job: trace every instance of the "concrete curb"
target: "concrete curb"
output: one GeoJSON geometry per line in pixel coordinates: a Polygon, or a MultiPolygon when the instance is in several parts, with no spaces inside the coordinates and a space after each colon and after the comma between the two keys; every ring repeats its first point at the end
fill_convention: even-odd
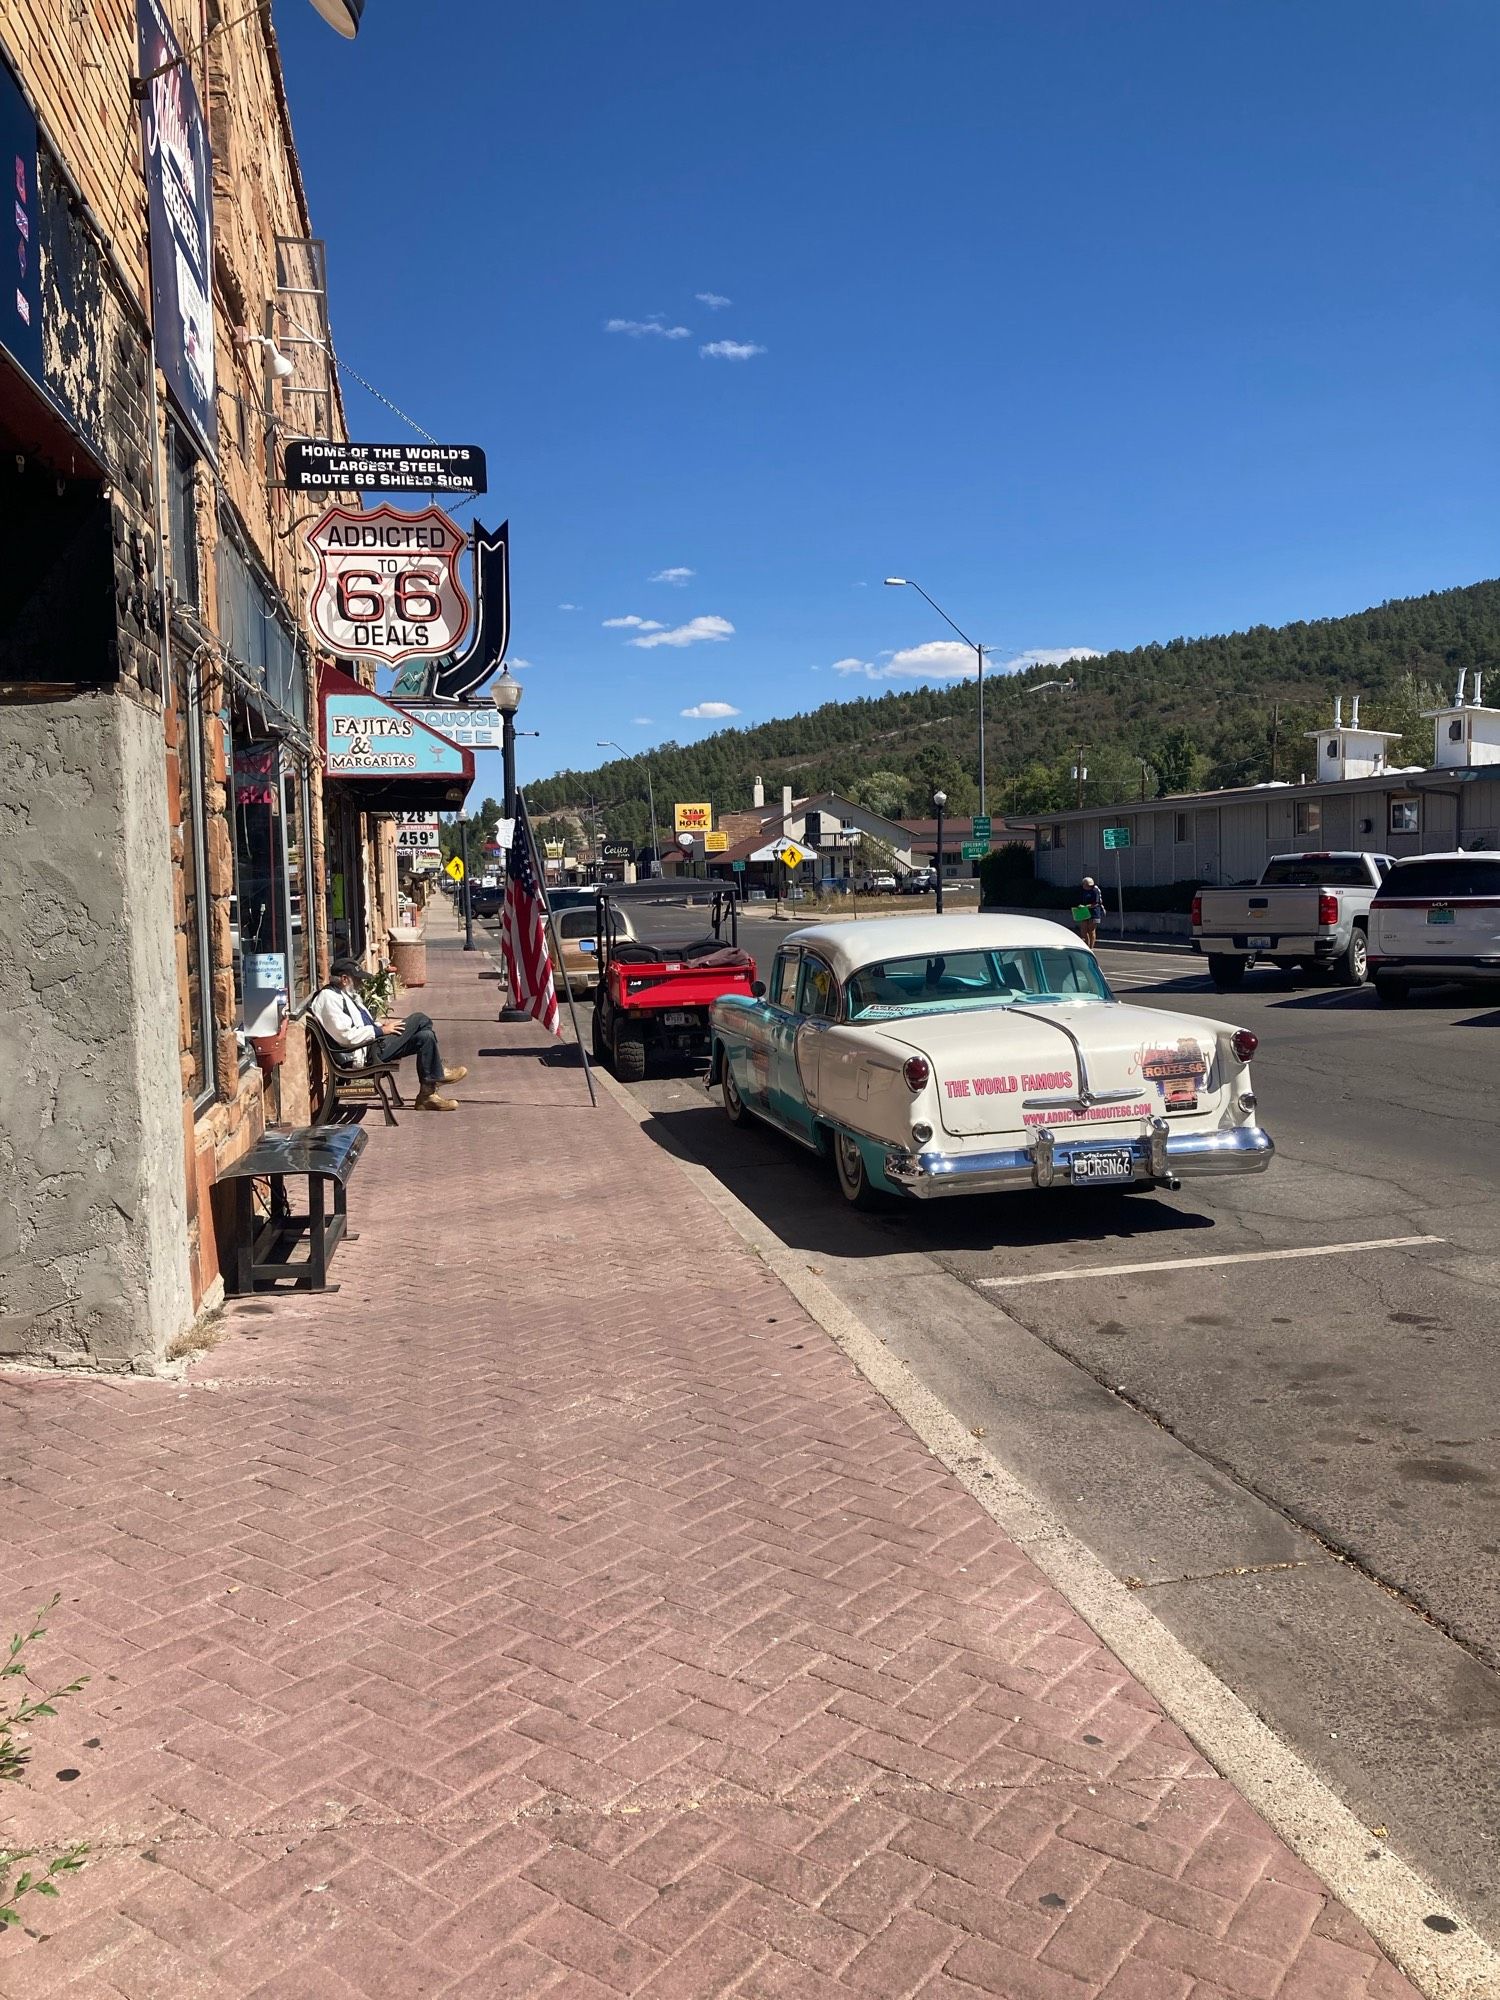
{"type": "MultiPolygon", "coordinates": [[[[1500,2000],[1500,1958],[1461,1909],[1381,1843],[1324,1782],[1067,1529],[1026,1486],[974,1439],[954,1415],[833,1292],[798,1252],[790,1249],[704,1167],[672,1146],[665,1148],[681,1173],[779,1279],[904,1422],[1032,1561],[1220,1772],[1364,1926],[1429,2000],[1500,2000]],[[1431,1914],[1455,1919],[1461,1928],[1447,1937],[1426,1927],[1431,1914]]],[[[594,1070],[601,1087],[643,1129],[653,1115],[601,1066],[594,1070]]]]}

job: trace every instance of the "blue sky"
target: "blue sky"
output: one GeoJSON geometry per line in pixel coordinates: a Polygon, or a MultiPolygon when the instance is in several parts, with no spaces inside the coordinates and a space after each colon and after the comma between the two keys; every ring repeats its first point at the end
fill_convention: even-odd
{"type": "MultiPolygon", "coordinates": [[[[531,9],[483,0],[369,0],[358,42],[340,42],[307,7],[281,0],[276,12],[316,231],[326,238],[339,354],[439,439],[486,446],[492,486],[479,517],[512,520],[513,656],[527,661],[522,775],[595,762],[598,736],[635,748],[724,726],[717,704],[750,721],[952,670],[948,632],[912,592],[882,589],[885,573],[912,575],[1000,662],[1051,648],[1112,646],[1339,612],[1496,573],[1497,150],[1493,124],[1500,17],[1490,0],[1140,0],[950,0],[920,9],[879,0],[771,0],[749,12],[685,0],[559,0],[531,9]]],[[[393,416],[345,381],[353,434],[382,442],[404,434],[393,416]]]]}

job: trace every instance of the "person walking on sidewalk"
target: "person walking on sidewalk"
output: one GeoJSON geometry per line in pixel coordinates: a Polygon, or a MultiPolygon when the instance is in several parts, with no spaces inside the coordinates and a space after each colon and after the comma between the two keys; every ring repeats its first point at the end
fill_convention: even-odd
{"type": "Polygon", "coordinates": [[[332,962],[329,982],[313,999],[311,1011],[330,1041],[343,1051],[351,1067],[364,1067],[367,1049],[373,1049],[380,1061],[393,1062],[413,1053],[416,1057],[420,1086],[415,1108],[436,1111],[457,1111],[458,1101],[440,1093],[438,1085],[460,1081],[467,1075],[467,1066],[445,1067],[430,1018],[422,1013],[376,1022],[358,996],[358,987],[365,973],[357,960],[340,957],[332,962]]]}
{"type": "Polygon", "coordinates": [[[1088,916],[1079,920],[1079,929],[1083,942],[1091,949],[1095,949],[1099,926],[1105,914],[1105,902],[1103,893],[1094,878],[1085,875],[1081,884],[1080,908],[1087,908],[1088,916]]]}

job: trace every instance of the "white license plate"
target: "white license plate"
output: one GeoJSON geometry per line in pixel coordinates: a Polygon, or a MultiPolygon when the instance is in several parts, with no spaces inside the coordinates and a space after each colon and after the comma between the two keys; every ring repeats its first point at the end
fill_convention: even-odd
{"type": "Polygon", "coordinates": [[[1426,914],[1426,920],[1429,925],[1452,925],[1455,921],[1455,911],[1451,908],[1432,908],[1426,914]]]}
{"type": "Polygon", "coordinates": [[[1134,1158],[1128,1149],[1106,1151],[1102,1150],[1074,1155],[1072,1161],[1072,1178],[1074,1183],[1126,1181],[1134,1179],[1134,1158]]]}
{"type": "Polygon", "coordinates": [[[1270,949],[1271,939],[1267,934],[1260,936],[1249,936],[1246,940],[1247,949],[1270,949]]]}
{"type": "Polygon", "coordinates": [[[664,1024],[668,1026],[686,1026],[691,1024],[692,1018],[690,1012],[679,1010],[670,1010],[665,1012],[663,1016],[664,1024]]]}

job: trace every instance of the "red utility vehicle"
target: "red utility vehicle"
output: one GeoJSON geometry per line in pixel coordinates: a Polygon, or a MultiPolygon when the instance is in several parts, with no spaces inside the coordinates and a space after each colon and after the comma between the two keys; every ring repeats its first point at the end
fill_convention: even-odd
{"type": "MultiPolygon", "coordinates": [[[[700,900],[708,901],[710,930],[685,944],[658,938],[627,938],[617,935],[623,926],[610,921],[612,904],[618,900],[630,902],[640,928],[642,897],[601,891],[596,902],[596,935],[601,962],[591,1023],[594,1059],[607,1062],[623,1082],[641,1081],[653,1056],[706,1061],[710,1053],[709,1010],[713,1001],[729,993],[751,994],[757,973],[754,959],[737,945],[738,897],[732,889],[700,890],[700,900]]],[[[653,904],[674,900],[660,883],[649,883],[653,904]]]]}

